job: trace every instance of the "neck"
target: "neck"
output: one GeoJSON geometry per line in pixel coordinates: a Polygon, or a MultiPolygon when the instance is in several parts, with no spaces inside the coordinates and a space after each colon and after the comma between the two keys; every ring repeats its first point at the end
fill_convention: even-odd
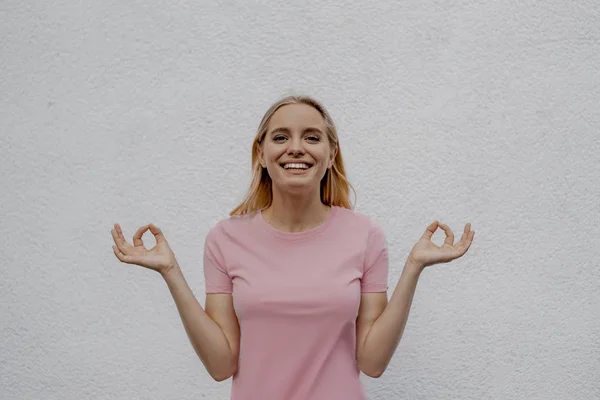
{"type": "Polygon", "coordinates": [[[326,221],[329,215],[331,207],[326,205],[321,202],[319,193],[315,196],[285,196],[277,195],[274,190],[272,204],[261,212],[266,221],[277,229],[288,232],[300,232],[312,229],[317,227],[326,221]]]}

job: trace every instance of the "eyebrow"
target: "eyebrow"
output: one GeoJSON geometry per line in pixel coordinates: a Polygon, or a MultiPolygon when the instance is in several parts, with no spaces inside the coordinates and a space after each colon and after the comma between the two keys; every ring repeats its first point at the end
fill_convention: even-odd
{"type": "MultiPolygon", "coordinates": [[[[269,134],[280,133],[289,133],[290,131],[288,128],[284,127],[278,127],[269,132],[269,134]]],[[[317,127],[309,127],[303,130],[303,132],[317,132],[315,133],[323,134],[323,132],[317,127]]]]}

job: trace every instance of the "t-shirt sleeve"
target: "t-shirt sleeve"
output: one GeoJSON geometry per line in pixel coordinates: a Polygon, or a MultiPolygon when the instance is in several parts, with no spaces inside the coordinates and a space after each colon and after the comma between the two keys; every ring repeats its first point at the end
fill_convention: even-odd
{"type": "Polygon", "coordinates": [[[387,281],[388,277],[388,254],[387,241],[384,232],[380,226],[373,222],[369,234],[364,262],[364,272],[361,281],[361,292],[386,292],[388,287],[387,281]]]}
{"type": "Polygon", "coordinates": [[[208,232],[205,240],[203,260],[203,265],[205,281],[205,293],[232,293],[233,285],[224,263],[223,255],[221,251],[221,247],[219,242],[222,237],[219,226],[215,226],[208,232]]]}

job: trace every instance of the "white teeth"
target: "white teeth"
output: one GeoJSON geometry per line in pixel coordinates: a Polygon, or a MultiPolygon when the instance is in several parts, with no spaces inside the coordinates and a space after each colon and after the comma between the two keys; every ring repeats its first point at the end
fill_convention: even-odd
{"type": "Polygon", "coordinates": [[[284,167],[286,169],[294,168],[303,169],[307,169],[310,167],[306,164],[302,163],[288,163],[290,164],[285,164],[284,167]]]}

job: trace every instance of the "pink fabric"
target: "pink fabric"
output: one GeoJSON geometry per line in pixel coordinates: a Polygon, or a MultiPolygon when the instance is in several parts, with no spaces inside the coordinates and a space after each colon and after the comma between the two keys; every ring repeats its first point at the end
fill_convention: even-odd
{"type": "Polygon", "coordinates": [[[365,215],[340,207],[333,207],[327,221],[315,229],[297,233],[279,231],[265,221],[260,211],[244,216],[235,216],[221,221],[207,233],[204,254],[205,293],[232,293],[241,332],[238,370],[232,379],[231,400],[366,400],[356,361],[356,324],[361,292],[386,292],[388,272],[387,243],[382,229],[365,215]]]}

